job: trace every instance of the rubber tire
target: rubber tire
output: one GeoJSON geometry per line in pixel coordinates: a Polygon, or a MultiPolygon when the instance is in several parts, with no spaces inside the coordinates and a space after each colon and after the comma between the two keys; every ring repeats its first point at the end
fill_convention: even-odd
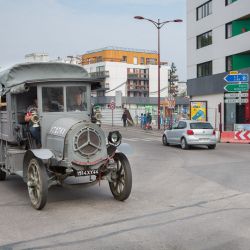
{"type": "Polygon", "coordinates": [[[5,172],[0,169],[0,181],[4,181],[6,178],[6,172],[5,172]]]}
{"type": "Polygon", "coordinates": [[[216,148],[216,144],[212,145],[208,145],[208,149],[215,149],[216,148]]]}
{"type": "Polygon", "coordinates": [[[182,138],[181,141],[181,148],[184,150],[186,150],[190,148],[190,147],[187,143],[185,138],[182,138]],[[184,139],[184,144],[183,142],[184,139]]]}
{"type": "Polygon", "coordinates": [[[30,196],[29,189],[28,191],[30,199],[32,205],[36,210],[40,210],[43,209],[46,204],[47,200],[48,190],[48,177],[46,169],[42,161],[36,158],[31,158],[28,165],[27,172],[27,183],[28,185],[29,177],[29,169],[31,165],[32,164],[36,164],[41,185],[40,192],[40,198],[37,203],[33,203],[32,200],[32,198],[30,196]]]}
{"type": "Polygon", "coordinates": [[[114,160],[117,161],[119,160],[123,167],[125,176],[124,185],[123,191],[121,193],[117,193],[115,189],[115,185],[114,182],[109,182],[109,184],[111,192],[112,193],[114,198],[119,201],[123,201],[127,199],[130,195],[132,188],[132,174],[130,164],[126,156],[122,153],[116,153],[114,157],[114,160]]]}
{"type": "Polygon", "coordinates": [[[169,146],[169,143],[167,142],[167,138],[165,134],[162,136],[162,142],[164,146],[169,146]]]}

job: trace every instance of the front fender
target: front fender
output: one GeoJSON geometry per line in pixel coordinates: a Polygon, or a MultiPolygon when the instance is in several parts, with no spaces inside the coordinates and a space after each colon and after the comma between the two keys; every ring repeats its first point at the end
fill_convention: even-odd
{"type": "Polygon", "coordinates": [[[54,155],[51,150],[47,149],[32,149],[30,150],[35,156],[36,157],[42,160],[47,160],[52,158],[53,156],[54,158],[54,155]]]}
{"type": "Polygon", "coordinates": [[[23,178],[26,183],[27,179],[27,168],[31,158],[37,158],[43,161],[49,160],[50,159],[54,157],[54,155],[51,150],[47,149],[29,149],[31,150],[27,150],[24,156],[23,165],[23,178]]]}

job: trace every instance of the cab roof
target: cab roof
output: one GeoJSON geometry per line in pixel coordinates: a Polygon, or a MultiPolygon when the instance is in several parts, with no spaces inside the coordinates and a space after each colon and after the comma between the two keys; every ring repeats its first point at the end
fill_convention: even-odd
{"type": "Polygon", "coordinates": [[[64,63],[54,62],[41,62],[37,63],[29,63],[17,64],[1,72],[0,73],[0,82],[2,89],[6,92],[7,90],[22,84],[39,83],[44,82],[49,83],[47,82],[69,81],[88,82],[94,88],[98,87],[100,83],[97,79],[91,78],[87,71],[82,67],[78,65],[64,63]]]}

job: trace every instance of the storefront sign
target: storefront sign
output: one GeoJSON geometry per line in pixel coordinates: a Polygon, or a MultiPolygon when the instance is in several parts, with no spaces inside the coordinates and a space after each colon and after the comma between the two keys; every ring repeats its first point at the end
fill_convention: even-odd
{"type": "Polygon", "coordinates": [[[207,121],[207,101],[190,101],[190,112],[191,120],[203,121],[207,121]]]}
{"type": "Polygon", "coordinates": [[[234,131],[250,131],[250,124],[234,124],[234,131]]]}

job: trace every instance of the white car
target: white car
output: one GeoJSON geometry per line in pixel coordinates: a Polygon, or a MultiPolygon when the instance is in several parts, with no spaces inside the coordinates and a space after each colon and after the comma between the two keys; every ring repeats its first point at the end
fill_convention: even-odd
{"type": "Polygon", "coordinates": [[[172,129],[168,129],[164,131],[162,138],[163,145],[167,146],[167,145],[171,144],[180,145],[182,149],[188,149],[190,146],[195,145],[205,145],[210,149],[215,149],[217,140],[216,139],[216,135],[215,131],[212,126],[209,122],[205,122],[189,120],[182,120],[172,126],[172,129]]]}

